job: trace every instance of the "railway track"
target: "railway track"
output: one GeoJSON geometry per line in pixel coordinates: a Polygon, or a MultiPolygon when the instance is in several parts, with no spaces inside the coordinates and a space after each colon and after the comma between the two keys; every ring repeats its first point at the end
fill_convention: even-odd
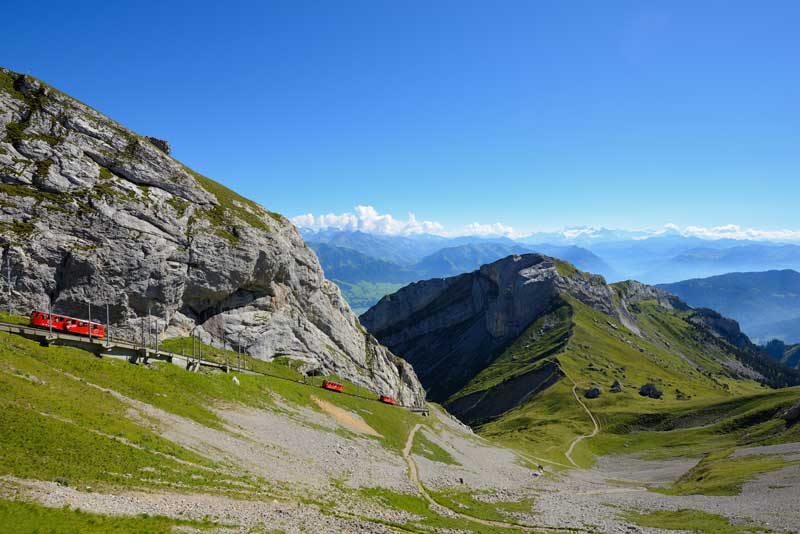
{"type": "MultiPolygon", "coordinates": [[[[61,342],[93,345],[97,349],[99,357],[103,355],[103,350],[110,351],[115,349],[133,352],[145,360],[156,360],[169,362],[188,370],[193,366],[205,367],[220,370],[224,372],[235,372],[243,374],[263,376],[294,383],[321,390],[321,386],[301,380],[296,380],[267,372],[248,369],[161,350],[150,347],[145,347],[138,343],[111,337],[101,339],[97,338],[54,331],[47,329],[12,323],[0,322],[0,332],[12,333],[38,339],[47,343],[56,343],[61,342]]],[[[345,391],[339,391],[338,394],[375,402],[380,402],[378,398],[374,398],[345,391]]],[[[395,407],[402,408],[415,413],[428,414],[427,408],[395,404],[395,407]]]]}

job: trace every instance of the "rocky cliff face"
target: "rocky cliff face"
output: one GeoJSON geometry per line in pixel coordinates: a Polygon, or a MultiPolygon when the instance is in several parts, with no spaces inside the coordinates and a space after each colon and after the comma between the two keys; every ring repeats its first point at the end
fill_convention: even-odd
{"type": "Polygon", "coordinates": [[[787,345],[783,342],[779,340],[773,340],[764,347],[764,351],[771,357],[776,360],[791,368],[800,369],[800,344],[787,345]]]}
{"type": "Polygon", "coordinates": [[[695,310],[689,318],[690,322],[701,327],[716,337],[724,340],[734,346],[740,348],[750,347],[752,344],[748,337],[742,333],[738,323],[734,320],[723,316],[717,312],[713,310],[705,308],[700,308],[695,310]]]}
{"type": "MultiPolygon", "coordinates": [[[[558,311],[566,308],[573,310],[581,303],[600,315],[591,317],[582,311],[584,339],[570,346],[573,352],[603,353],[605,358],[614,357],[614,351],[634,349],[644,361],[652,357],[645,347],[655,344],[668,351],[673,351],[671,344],[662,341],[672,333],[659,331],[661,319],[685,324],[687,341],[696,344],[698,358],[713,346],[720,363],[736,370],[730,374],[746,376],[777,386],[794,384],[800,377],[776,365],[759,351],[739,329],[737,323],[710,310],[694,310],[678,299],[662,290],[633,281],[610,285],[601,277],[582,272],[565,262],[537,254],[526,254],[508,257],[482,267],[477,271],[450,278],[429,280],[412,284],[385,298],[361,316],[362,323],[385,345],[411,362],[432,399],[444,403],[455,414],[468,420],[479,420],[491,417],[522,402],[563,376],[557,366],[546,367],[540,365],[566,348],[572,337],[574,321],[558,311]],[[639,322],[652,302],[657,305],[659,320],[639,322]],[[597,331],[587,339],[587,321],[597,331]],[[541,324],[535,333],[528,329],[534,324],[541,324]],[[601,345],[596,350],[591,345],[596,341],[601,345]]],[[[687,362],[687,356],[676,349],[675,360],[687,362]]]]}
{"type": "Polygon", "coordinates": [[[405,404],[421,404],[425,395],[411,367],[384,348],[362,328],[334,285],[325,279],[316,257],[289,221],[171,159],[167,142],[135,134],[83,104],[33,78],[0,69],[0,239],[4,275],[7,261],[12,265],[13,307],[20,313],[49,306],[61,313],[87,317],[89,303],[103,320],[107,304],[117,332],[132,338],[147,317],[168,319],[167,336],[188,335],[194,327],[203,340],[237,346],[261,359],[285,356],[302,361],[306,368],[337,374],[380,393],[395,395],[405,404]]]}
{"type": "Polygon", "coordinates": [[[469,381],[477,372],[488,364],[535,320],[551,308],[561,293],[567,293],[587,304],[610,315],[616,315],[611,289],[601,277],[578,271],[568,264],[539,254],[514,255],[481,267],[478,271],[446,279],[436,279],[414,283],[383,299],[361,317],[362,323],[385,344],[412,363],[434,400],[443,401],[469,381]]]}

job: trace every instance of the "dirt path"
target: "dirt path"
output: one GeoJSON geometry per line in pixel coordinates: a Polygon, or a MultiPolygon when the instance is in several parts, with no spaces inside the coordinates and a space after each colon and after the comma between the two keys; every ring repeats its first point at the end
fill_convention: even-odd
{"type": "Polygon", "coordinates": [[[581,441],[594,437],[599,433],[600,429],[598,422],[593,414],[581,399],[577,391],[578,385],[567,373],[559,363],[559,367],[564,374],[573,384],[572,393],[578,403],[588,415],[592,422],[594,427],[591,433],[576,437],[570,444],[568,448],[565,452],[565,456],[574,467],[580,467],[573,459],[571,455],[574,449],[581,441]]]}
{"type": "Polygon", "coordinates": [[[430,505],[432,509],[445,516],[456,517],[475,523],[487,526],[510,529],[519,531],[530,532],[553,531],[559,532],[572,531],[578,531],[583,532],[583,530],[557,528],[544,526],[529,526],[525,525],[492,520],[488,520],[465,514],[441,505],[434,500],[427,491],[419,478],[418,466],[411,455],[411,450],[413,446],[413,441],[417,431],[421,428],[421,424],[416,424],[412,429],[409,434],[403,450],[403,456],[408,466],[409,476],[411,481],[420,493],[430,505]]]}
{"type": "Polygon", "coordinates": [[[599,433],[600,428],[595,417],[579,396],[577,392],[578,383],[575,383],[572,389],[575,399],[583,408],[589,416],[594,426],[592,432],[588,434],[579,436],[574,439],[565,453],[565,456],[574,467],[580,467],[573,459],[571,455],[574,449],[582,440],[594,437],[599,433]]]}
{"type": "Polygon", "coordinates": [[[534,463],[545,463],[568,469],[573,466],[567,465],[562,463],[521,452],[519,450],[515,450],[515,453],[524,458],[534,463]]]}

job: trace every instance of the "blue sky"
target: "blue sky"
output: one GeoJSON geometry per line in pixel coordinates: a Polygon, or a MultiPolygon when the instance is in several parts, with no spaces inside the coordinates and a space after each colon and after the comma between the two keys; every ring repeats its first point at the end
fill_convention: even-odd
{"type": "Polygon", "coordinates": [[[405,219],[409,212],[453,230],[472,223],[499,223],[523,231],[581,225],[639,228],[666,224],[800,229],[800,3],[793,1],[546,2],[392,1],[290,2],[52,2],[6,3],[0,23],[0,65],[43,78],[141,133],[169,139],[177,158],[274,210],[290,215],[352,212],[357,205],[373,206],[377,212],[405,219]]]}

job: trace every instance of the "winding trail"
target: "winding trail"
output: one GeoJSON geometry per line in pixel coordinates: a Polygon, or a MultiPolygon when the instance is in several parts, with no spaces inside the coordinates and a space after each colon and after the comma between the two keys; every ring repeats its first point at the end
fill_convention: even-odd
{"type": "Polygon", "coordinates": [[[579,468],[580,466],[576,463],[572,457],[572,453],[578,444],[585,439],[589,439],[596,436],[600,432],[600,427],[595,417],[586,405],[581,399],[577,391],[578,384],[566,371],[558,362],[559,367],[564,374],[573,384],[572,393],[578,403],[588,415],[592,422],[594,427],[592,431],[588,434],[577,436],[570,444],[564,455],[574,467],[579,468]]]}
{"type": "Polygon", "coordinates": [[[402,452],[408,467],[409,477],[412,482],[419,492],[425,499],[433,510],[445,516],[457,517],[471,522],[487,526],[509,529],[527,532],[540,532],[544,531],[563,532],[585,532],[582,530],[571,528],[561,528],[545,526],[536,526],[519,524],[493,520],[489,520],[462,513],[442,505],[435,501],[430,495],[419,479],[418,467],[411,455],[411,451],[415,435],[422,425],[417,423],[409,433],[405,446],[402,452]]]}
{"type": "Polygon", "coordinates": [[[569,448],[564,452],[565,456],[573,466],[580,467],[573,459],[571,455],[574,449],[582,440],[594,437],[599,433],[600,428],[595,417],[586,405],[580,398],[577,392],[578,383],[575,383],[572,389],[575,399],[583,408],[589,416],[594,426],[594,427],[591,433],[576,437],[570,444],[569,448]]]}

